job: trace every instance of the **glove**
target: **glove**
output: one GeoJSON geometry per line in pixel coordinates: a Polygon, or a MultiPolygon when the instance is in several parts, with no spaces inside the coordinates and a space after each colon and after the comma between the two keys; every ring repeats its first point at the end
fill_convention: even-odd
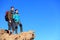
{"type": "Polygon", "coordinates": [[[9,21],[10,23],[12,22],[10,21],[9,21]]]}

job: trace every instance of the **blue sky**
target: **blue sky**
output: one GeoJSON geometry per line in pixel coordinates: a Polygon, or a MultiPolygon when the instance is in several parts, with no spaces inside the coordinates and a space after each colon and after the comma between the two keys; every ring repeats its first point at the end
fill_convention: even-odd
{"type": "MultiPolygon", "coordinates": [[[[0,0],[0,29],[8,29],[8,27],[7,23],[4,18],[5,14],[6,11],[10,10],[10,7],[13,6],[14,6],[16,10],[16,7],[19,11],[20,15],[20,21],[22,22],[23,26],[23,30],[25,31],[34,30],[35,32],[35,36],[36,36],[34,40],[60,40],[60,1],[58,0],[0,0]]],[[[19,28],[18,31],[19,33],[19,28]]]]}

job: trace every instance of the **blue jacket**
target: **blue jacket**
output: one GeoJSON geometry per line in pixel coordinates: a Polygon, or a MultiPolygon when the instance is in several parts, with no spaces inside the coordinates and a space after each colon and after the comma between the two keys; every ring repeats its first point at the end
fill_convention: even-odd
{"type": "Polygon", "coordinates": [[[19,18],[19,14],[14,13],[13,16],[13,18],[15,22],[19,22],[20,16],[19,18]]]}

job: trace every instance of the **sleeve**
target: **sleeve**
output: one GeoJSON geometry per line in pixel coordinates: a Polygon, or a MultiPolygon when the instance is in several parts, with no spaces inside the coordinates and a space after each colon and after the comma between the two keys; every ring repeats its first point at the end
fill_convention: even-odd
{"type": "Polygon", "coordinates": [[[8,14],[8,19],[11,20],[11,15],[9,11],[8,14]]]}
{"type": "Polygon", "coordinates": [[[13,14],[13,19],[15,19],[15,14],[13,14]]]}

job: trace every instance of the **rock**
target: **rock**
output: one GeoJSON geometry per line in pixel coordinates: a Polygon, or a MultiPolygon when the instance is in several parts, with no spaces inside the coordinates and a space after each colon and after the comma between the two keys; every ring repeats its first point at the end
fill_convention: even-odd
{"type": "Polygon", "coordinates": [[[33,40],[35,36],[34,37],[34,32],[33,31],[23,32],[19,34],[11,34],[11,36],[8,32],[10,31],[0,30],[0,40],[33,40]]]}
{"type": "Polygon", "coordinates": [[[32,31],[28,31],[30,32],[22,32],[20,35],[20,39],[25,40],[35,39],[34,38],[34,32],[32,31]]]}

